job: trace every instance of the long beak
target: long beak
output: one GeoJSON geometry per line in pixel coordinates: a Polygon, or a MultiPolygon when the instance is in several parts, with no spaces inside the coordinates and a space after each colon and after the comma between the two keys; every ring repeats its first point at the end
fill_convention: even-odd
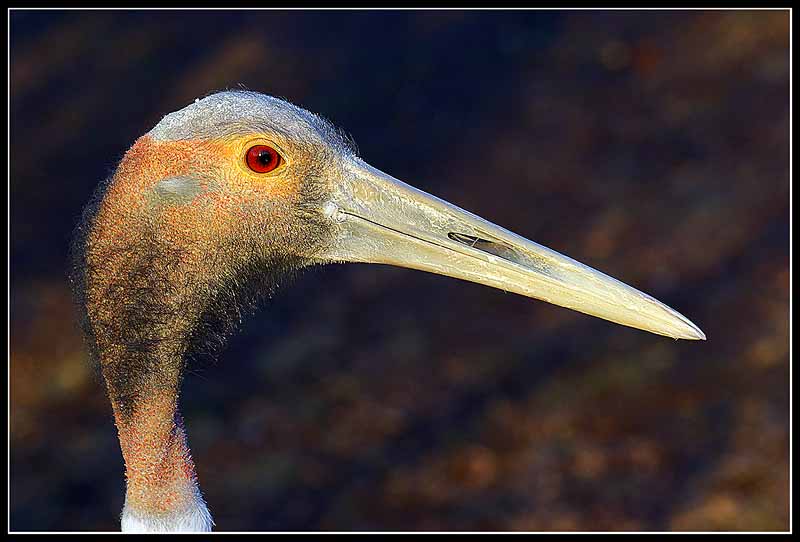
{"type": "Polygon", "coordinates": [[[370,166],[355,158],[324,211],[336,224],[336,236],[325,258],[334,261],[381,263],[427,271],[478,283],[538,299],[621,324],[678,339],[705,339],[704,333],[686,317],[655,299],[609,276],[406,184],[370,166]]]}

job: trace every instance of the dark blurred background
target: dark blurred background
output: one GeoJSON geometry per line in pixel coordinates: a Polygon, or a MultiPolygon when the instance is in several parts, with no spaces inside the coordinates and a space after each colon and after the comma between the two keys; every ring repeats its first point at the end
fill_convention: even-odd
{"type": "Polygon", "coordinates": [[[195,368],[183,387],[182,406],[202,488],[220,530],[788,530],[788,441],[789,23],[786,11],[659,12],[443,11],[14,11],[10,14],[11,48],[11,530],[116,530],[124,496],[123,462],[103,385],[87,362],[66,279],[68,241],[85,202],[129,146],[165,115],[214,90],[240,87],[278,95],[329,118],[353,134],[365,159],[376,167],[640,288],[684,313],[705,330],[708,342],[675,341],[485,287],[405,269],[358,264],[309,270],[246,323],[215,365],[195,368]]]}

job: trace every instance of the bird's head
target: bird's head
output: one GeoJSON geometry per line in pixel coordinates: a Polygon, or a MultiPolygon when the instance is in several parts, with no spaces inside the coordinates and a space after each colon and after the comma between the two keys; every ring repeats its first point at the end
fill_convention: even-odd
{"type": "Polygon", "coordinates": [[[261,263],[306,262],[318,255],[330,241],[333,223],[324,211],[338,180],[344,177],[355,156],[349,141],[327,121],[285,101],[257,93],[237,91],[213,94],[163,118],[152,130],[137,140],[121,161],[103,197],[95,223],[96,239],[106,238],[119,248],[121,235],[142,254],[142,243],[180,254],[175,271],[208,275],[236,273],[240,267],[253,267],[261,263]]]}
{"type": "Polygon", "coordinates": [[[148,323],[191,334],[209,308],[241,298],[240,285],[256,281],[259,291],[269,290],[277,274],[310,264],[347,261],[391,264],[452,276],[543,300],[626,325],[677,338],[704,339],[701,331],[685,317],[654,299],[610,277],[412,187],[372,167],[359,158],[348,138],[323,118],[282,100],[254,92],[232,91],[213,94],[167,116],[133,145],[100,195],[84,229],[84,284],[90,321],[113,327],[127,311],[132,323],[165,310],[181,315],[179,319],[160,317],[148,323]]]}
{"type": "Polygon", "coordinates": [[[126,462],[127,487],[123,529],[210,528],[211,520],[195,482],[194,471],[177,408],[178,392],[186,358],[214,349],[240,319],[243,310],[268,293],[286,273],[314,263],[359,262],[391,264],[455,277],[543,300],[623,324],[676,338],[703,339],[703,333],[685,317],[654,299],[591,268],[412,187],[368,165],[358,157],[350,141],[325,120],[286,101],[252,92],[215,93],[167,116],[132,146],[89,206],[75,238],[73,280],[84,310],[85,329],[108,386],[126,462]]]}

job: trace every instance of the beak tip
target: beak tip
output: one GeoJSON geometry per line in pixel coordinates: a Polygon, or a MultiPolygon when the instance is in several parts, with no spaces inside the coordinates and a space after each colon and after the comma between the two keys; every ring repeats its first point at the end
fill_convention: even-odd
{"type": "Polygon", "coordinates": [[[680,336],[675,338],[681,339],[694,340],[700,340],[704,341],[707,340],[705,333],[697,326],[693,323],[687,320],[686,322],[687,324],[686,332],[680,336]]]}
{"type": "Polygon", "coordinates": [[[657,302],[663,310],[664,308],[669,316],[666,322],[668,330],[666,334],[676,339],[693,340],[707,340],[705,333],[693,322],[683,315],[675,310],[659,302],[657,302]]]}

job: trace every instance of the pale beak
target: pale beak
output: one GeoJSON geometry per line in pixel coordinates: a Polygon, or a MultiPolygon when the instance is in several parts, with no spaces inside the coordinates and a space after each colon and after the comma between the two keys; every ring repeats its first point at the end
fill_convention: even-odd
{"type": "Polygon", "coordinates": [[[548,248],[528,240],[449,203],[410,186],[370,166],[359,159],[354,159],[324,210],[335,223],[335,237],[323,259],[330,261],[380,263],[422,270],[478,283],[552,303],[627,326],[678,339],[706,339],[704,333],[686,317],[655,299],[619,281],[548,248]]]}

